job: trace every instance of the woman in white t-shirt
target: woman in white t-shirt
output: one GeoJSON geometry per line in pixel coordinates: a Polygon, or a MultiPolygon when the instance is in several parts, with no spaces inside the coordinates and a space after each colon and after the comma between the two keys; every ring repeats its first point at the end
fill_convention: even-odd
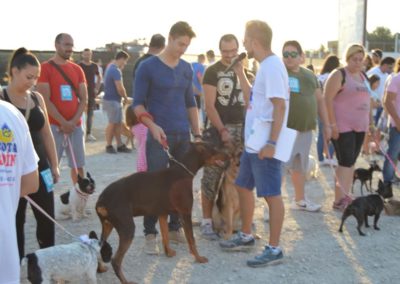
{"type": "Polygon", "coordinates": [[[37,190],[39,185],[39,181],[37,167],[38,158],[35,152],[28,127],[25,119],[19,111],[9,103],[0,100],[0,256],[0,283],[13,284],[20,283],[20,268],[16,234],[15,217],[18,205],[19,198],[37,190]]]}

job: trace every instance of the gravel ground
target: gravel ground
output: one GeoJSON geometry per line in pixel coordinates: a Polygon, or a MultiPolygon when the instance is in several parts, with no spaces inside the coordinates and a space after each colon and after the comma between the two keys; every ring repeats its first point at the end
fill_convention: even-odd
{"type": "MultiPolygon", "coordinates": [[[[177,252],[176,258],[168,258],[164,255],[154,256],[146,255],[143,249],[144,241],[142,217],[135,218],[136,232],[134,242],[125,257],[123,266],[126,277],[130,280],[142,283],[287,283],[398,283],[400,276],[398,266],[400,262],[400,243],[399,218],[387,216],[383,212],[379,221],[380,231],[376,231],[372,228],[362,228],[368,234],[365,238],[358,235],[355,218],[351,217],[346,222],[343,234],[338,233],[341,213],[331,210],[333,199],[333,176],[329,167],[322,167],[319,172],[319,176],[306,183],[306,194],[310,199],[324,205],[319,213],[302,212],[290,210],[289,205],[293,195],[293,189],[290,178],[286,177],[282,189],[286,213],[281,239],[281,245],[284,251],[284,262],[280,265],[256,269],[246,267],[245,262],[263,249],[268,235],[268,224],[263,220],[264,202],[258,199],[254,220],[257,232],[263,238],[256,241],[256,247],[250,252],[230,253],[221,251],[217,242],[201,239],[198,226],[193,229],[200,254],[206,256],[210,261],[206,264],[196,264],[185,245],[172,245],[177,252]]],[[[104,152],[104,130],[105,120],[101,113],[96,112],[94,135],[99,138],[96,142],[87,143],[87,169],[96,181],[96,191],[90,198],[88,206],[92,213],[89,217],[75,223],[70,220],[63,220],[59,222],[75,235],[87,234],[91,229],[100,234],[100,223],[94,211],[94,206],[99,194],[110,182],[135,171],[136,153],[111,155],[104,152]]],[[[35,223],[32,212],[28,209],[26,229],[26,254],[38,248],[35,236],[35,223]]],[[[56,189],[56,208],[59,201],[58,196],[70,187],[69,172],[64,159],[61,166],[62,178],[56,189]]],[[[200,178],[203,172],[199,171],[194,182],[194,194],[195,198],[193,214],[195,220],[199,220],[201,215],[200,200],[200,178]]],[[[98,275],[98,283],[120,283],[109,264],[109,271],[98,275]]],[[[61,229],[56,228],[56,244],[68,243],[72,240],[61,229]]],[[[109,240],[115,252],[118,242],[117,235],[114,230],[109,240]]],[[[26,279],[26,267],[22,267],[21,283],[29,283],[26,279]]],[[[363,158],[359,158],[357,166],[366,167],[367,163],[363,158]]],[[[373,185],[377,186],[377,181],[382,175],[375,172],[373,185]]],[[[399,197],[399,190],[395,187],[394,194],[399,197]]],[[[355,188],[356,194],[360,185],[357,181],[355,188]]]]}

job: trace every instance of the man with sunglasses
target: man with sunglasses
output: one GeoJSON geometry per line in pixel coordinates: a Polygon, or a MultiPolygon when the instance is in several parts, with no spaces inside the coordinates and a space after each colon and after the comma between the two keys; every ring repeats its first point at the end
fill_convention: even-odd
{"type": "MultiPolygon", "coordinates": [[[[237,171],[240,154],[243,150],[242,135],[242,129],[244,120],[245,104],[245,98],[246,94],[243,93],[240,82],[234,70],[224,71],[238,55],[239,44],[237,38],[232,34],[226,34],[221,37],[219,44],[219,48],[221,53],[221,60],[208,67],[204,75],[203,82],[203,86],[207,118],[210,122],[212,126],[217,128],[222,141],[226,144],[232,146],[234,150],[233,157],[230,163],[230,168],[225,171],[235,173],[237,171]]],[[[205,166],[203,172],[203,177],[201,183],[201,193],[203,218],[200,229],[203,238],[210,240],[215,240],[219,238],[213,230],[212,225],[212,213],[214,201],[218,192],[218,187],[220,183],[220,179],[225,169],[217,166],[205,166]]],[[[246,69],[243,70],[246,78],[251,79],[255,77],[246,69]]],[[[205,125],[206,128],[211,125],[205,125]]]]}
{"type": "Polygon", "coordinates": [[[316,129],[317,117],[318,114],[324,125],[324,137],[326,141],[330,139],[331,131],[328,122],[327,111],[317,77],[309,70],[301,66],[304,62],[304,54],[301,46],[297,41],[293,40],[284,43],[282,52],[283,56],[283,60],[289,75],[290,95],[290,106],[287,126],[298,131],[298,134],[292,151],[292,155],[286,166],[291,172],[292,181],[295,192],[295,197],[290,207],[295,210],[303,210],[313,212],[320,211],[321,205],[314,203],[305,197],[304,190],[309,159],[309,154],[312,141],[312,130],[316,129]]]}

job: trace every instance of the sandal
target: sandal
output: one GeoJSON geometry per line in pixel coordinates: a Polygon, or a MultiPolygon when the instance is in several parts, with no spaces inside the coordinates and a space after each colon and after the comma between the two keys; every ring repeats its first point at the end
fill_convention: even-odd
{"type": "Polygon", "coordinates": [[[347,196],[345,196],[338,201],[340,202],[333,202],[332,208],[336,210],[342,211],[343,212],[346,208],[353,200],[351,197],[347,196]]]}

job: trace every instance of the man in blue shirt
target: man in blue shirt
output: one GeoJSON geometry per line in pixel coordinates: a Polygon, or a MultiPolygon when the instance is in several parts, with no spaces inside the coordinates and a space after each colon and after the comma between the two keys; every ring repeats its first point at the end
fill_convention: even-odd
{"type": "MultiPolygon", "coordinates": [[[[190,64],[180,58],[185,52],[195,34],[190,26],[185,22],[177,22],[171,27],[166,48],[158,56],[153,56],[142,62],[136,72],[133,108],[138,120],[147,126],[149,130],[146,145],[146,157],[149,171],[156,171],[168,167],[168,157],[162,146],[168,144],[171,155],[179,161],[188,149],[190,140],[190,127],[195,138],[201,138],[200,133],[197,107],[194,98],[192,86],[193,71],[190,64]]],[[[155,227],[157,216],[144,216],[144,232],[146,239],[146,254],[159,254],[156,239],[157,231],[155,227]]],[[[169,240],[183,243],[184,239],[180,232],[180,223],[177,215],[170,215],[169,232],[169,240]]]]}
{"type": "Polygon", "coordinates": [[[124,99],[124,105],[127,101],[127,96],[122,77],[122,70],[127,63],[129,56],[125,51],[121,51],[116,54],[115,61],[108,66],[105,72],[104,81],[104,90],[105,94],[103,98],[103,108],[107,114],[109,122],[106,129],[106,152],[113,154],[120,152],[130,153],[131,149],[127,148],[125,144],[122,143],[121,139],[122,113],[122,108],[121,99],[124,99]],[[117,144],[117,150],[114,149],[112,145],[112,141],[115,136],[117,144]]]}

